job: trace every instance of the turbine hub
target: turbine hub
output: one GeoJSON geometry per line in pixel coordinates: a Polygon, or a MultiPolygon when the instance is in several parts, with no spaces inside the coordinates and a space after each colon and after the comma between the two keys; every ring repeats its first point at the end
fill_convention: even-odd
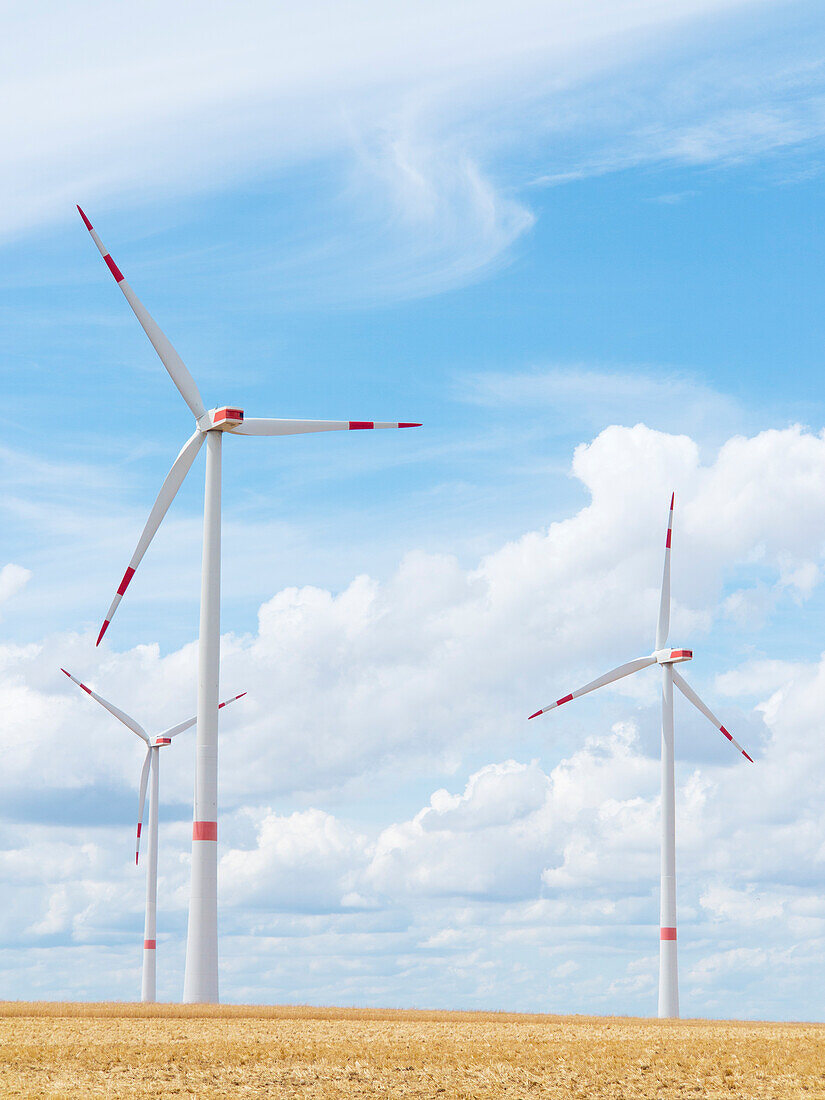
{"type": "Polygon", "coordinates": [[[661,650],[655,651],[653,655],[659,664],[672,664],[679,663],[691,660],[693,656],[693,651],[686,649],[673,649],[669,647],[661,650]]]}

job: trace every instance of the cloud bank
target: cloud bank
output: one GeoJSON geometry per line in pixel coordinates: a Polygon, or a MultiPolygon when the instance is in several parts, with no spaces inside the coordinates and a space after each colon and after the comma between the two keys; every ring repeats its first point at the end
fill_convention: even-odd
{"type": "MultiPolygon", "coordinates": [[[[700,716],[677,709],[679,889],[685,1006],[695,1014],[817,1016],[813,984],[825,929],[819,884],[825,850],[818,727],[825,695],[825,661],[762,652],[759,627],[743,638],[730,602],[758,592],[767,621],[791,612],[803,623],[818,594],[825,535],[825,438],[798,427],[730,439],[706,462],[692,439],[637,427],[608,429],[575,452],[571,469],[589,502],[570,517],[508,543],[467,569],[448,557],[410,552],[386,583],[359,576],[337,594],[316,588],[284,589],[262,605],[255,633],[224,636],[223,687],[250,693],[221,716],[221,879],[226,995],[229,999],[339,1001],[630,1012],[651,1011],[656,969],[658,814],[657,680],[647,673],[527,726],[526,715],[560,692],[652,647],[666,510],[671,486],[676,486],[672,639],[694,645],[696,660],[686,673],[758,761],[748,766],[700,716]]],[[[153,729],[185,717],[194,705],[195,643],[163,657],[154,645],[94,651],[91,637],[66,634],[2,649],[3,753],[0,874],[9,903],[3,918],[7,946],[17,960],[1,991],[4,996],[132,996],[135,985],[143,882],[128,864],[141,751],[135,739],[59,674],[62,663],[153,729]],[[76,963],[106,949],[114,960],[111,974],[77,982],[76,963]]],[[[163,996],[178,996],[185,922],[192,743],[184,734],[162,759],[161,918],[163,996]]]]}

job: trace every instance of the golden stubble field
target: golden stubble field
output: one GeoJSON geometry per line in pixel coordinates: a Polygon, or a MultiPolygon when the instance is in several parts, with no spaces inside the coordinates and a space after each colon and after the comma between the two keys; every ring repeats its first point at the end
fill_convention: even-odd
{"type": "Polygon", "coordinates": [[[665,1022],[639,1019],[345,1009],[165,1006],[6,1003],[0,1006],[0,1096],[20,1098],[186,1098],[307,1097],[465,1098],[475,1100],[526,1097],[639,1100],[675,1097],[780,1098],[825,1097],[825,1025],[695,1021],[665,1022]]]}

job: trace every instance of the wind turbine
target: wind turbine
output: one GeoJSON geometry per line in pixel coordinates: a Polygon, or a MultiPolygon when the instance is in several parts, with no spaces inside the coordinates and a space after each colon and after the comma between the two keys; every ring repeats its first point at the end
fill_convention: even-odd
{"type": "Polygon", "coordinates": [[[217,891],[217,726],[220,648],[221,456],[223,435],[278,436],[325,431],[420,427],[411,422],[333,421],[245,418],[243,410],[233,407],[206,409],[194,379],[172,345],[143,306],[102,243],[82,209],[76,207],[108,267],[196,421],[195,431],[184,445],[165,480],[104,621],[96,643],[100,644],[118,605],[161,522],[203,444],[207,442],[199,645],[196,769],[194,801],[191,888],[183,1002],[218,1003],[217,891]]]}
{"type": "Polygon", "coordinates": [[[670,618],[670,564],[674,499],[673,493],[670,504],[659,614],[654,652],[620,666],[529,716],[534,718],[581,696],[654,664],[660,664],[662,671],[661,833],[660,910],[660,951],[658,1017],[663,1018],[678,1018],[679,1014],[676,925],[675,838],[675,799],[673,685],[752,763],[752,759],[675,669],[673,665],[692,659],[692,650],[667,648],[670,618]]]}
{"type": "MultiPolygon", "coordinates": [[[[195,716],[165,730],[152,738],[137,721],[99,695],[65,669],[60,669],[64,674],[145,742],[147,747],[140,779],[138,817],[136,839],[136,865],[138,864],[143,815],[148,783],[151,773],[151,792],[149,804],[148,837],[149,864],[147,869],[141,1001],[153,1003],[156,999],[156,928],[158,837],[159,748],[169,745],[174,737],[192,727],[198,721],[195,716]]],[[[219,709],[244,696],[245,692],[219,704],[219,709]]]]}

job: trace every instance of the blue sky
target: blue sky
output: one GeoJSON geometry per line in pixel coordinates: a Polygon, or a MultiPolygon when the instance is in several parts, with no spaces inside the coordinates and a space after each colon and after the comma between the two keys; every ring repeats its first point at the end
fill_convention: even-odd
{"type": "MultiPolygon", "coordinates": [[[[12,411],[0,452],[4,483],[0,597],[8,769],[0,829],[0,876],[10,899],[0,996],[130,998],[136,992],[143,881],[129,866],[137,749],[58,674],[61,663],[148,724],[168,725],[193,709],[203,460],[177,498],[99,652],[92,642],[165,473],[192,426],[187,412],[89,239],[73,206],[80,201],[129,281],[193,371],[208,405],[240,404],[249,415],[423,420],[416,432],[227,441],[224,464],[223,689],[251,693],[227,719],[222,765],[225,999],[649,1013],[655,998],[657,744],[655,676],[585,702],[535,729],[523,721],[539,704],[652,644],[667,496],[677,488],[673,624],[697,650],[690,680],[761,763],[756,779],[692,716],[681,712],[679,850],[684,1009],[691,1014],[823,1018],[816,982],[825,941],[823,806],[808,748],[818,738],[825,499],[821,357],[825,17],[815,3],[622,0],[381,8],[365,1],[351,8],[238,5],[228,14],[148,4],[34,19],[21,5],[1,54],[4,90],[19,107],[0,126],[8,161],[0,236],[0,338],[12,411]]],[[[180,741],[163,774],[159,988],[169,1000],[180,996],[192,747],[180,741]]]]}

